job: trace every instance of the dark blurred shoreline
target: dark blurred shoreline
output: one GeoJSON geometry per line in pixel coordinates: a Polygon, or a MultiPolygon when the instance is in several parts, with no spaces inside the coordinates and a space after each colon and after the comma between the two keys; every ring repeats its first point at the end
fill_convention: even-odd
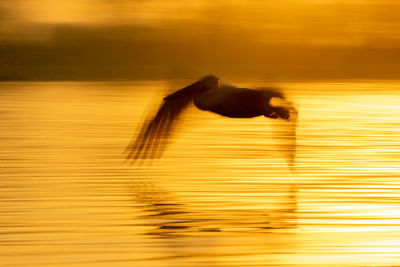
{"type": "Polygon", "coordinates": [[[51,37],[35,40],[11,38],[0,40],[0,81],[79,81],[154,80],[179,79],[191,79],[212,73],[222,76],[265,80],[273,82],[280,82],[310,80],[395,80],[400,78],[400,47],[376,43],[367,43],[360,45],[310,45],[291,43],[262,42],[261,39],[242,38],[231,33],[220,34],[216,31],[189,30],[185,29],[174,31],[168,28],[155,28],[135,26],[123,26],[91,27],[58,25],[51,27],[51,37]]]}

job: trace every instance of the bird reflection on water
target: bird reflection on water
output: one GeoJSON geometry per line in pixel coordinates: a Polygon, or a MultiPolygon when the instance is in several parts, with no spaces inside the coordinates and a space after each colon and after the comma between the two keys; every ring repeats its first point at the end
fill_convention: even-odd
{"type": "Polygon", "coordinates": [[[290,130],[287,136],[288,152],[288,161],[290,169],[294,167],[296,139],[296,131],[297,111],[281,92],[275,88],[264,88],[257,90],[236,87],[231,85],[221,84],[220,79],[212,75],[208,75],[194,83],[165,97],[164,102],[159,109],[155,117],[143,125],[138,136],[127,148],[128,154],[127,159],[135,161],[139,159],[157,158],[161,157],[173,129],[175,122],[183,111],[193,102],[195,106],[201,110],[209,111],[226,117],[235,118],[250,118],[263,116],[274,119],[282,119],[288,121],[290,130]]]}
{"type": "Polygon", "coordinates": [[[246,215],[246,210],[227,210],[221,213],[212,209],[200,211],[191,210],[189,206],[179,202],[179,198],[168,192],[150,181],[141,179],[136,181],[132,190],[135,203],[141,203],[144,214],[141,219],[147,221],[146,225],[151,227],[151,230],[147,232],[148,235],[162,237],[178,237],[197,232],[228,232],[243,228],[256,232],[270,232],[293,229],[297,227],[297,199],[296,195],[297,191],[294,185],[288,187],[287,191],[282,199],[274,208],[268,209],[259,209],[251,210],[251,216],[246,215]]]}

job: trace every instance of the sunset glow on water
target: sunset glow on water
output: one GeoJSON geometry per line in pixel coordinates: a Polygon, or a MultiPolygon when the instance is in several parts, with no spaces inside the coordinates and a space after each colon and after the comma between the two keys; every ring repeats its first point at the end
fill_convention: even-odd
{"type": "Polygon", "coordinates": [[[295,173],[288,169],[279,141],[280,122],[263,118],[247,119],[231,119],[192,109],[185,114],[176,136],[161,159],[141,166],[124,164],[124,149],[144,115],[169,90],[179,87],[181,83],[159,82],[99,83],[65,82],[15,83],[1,84],[1,108],[3,141],[0,151],[2,165],[1,182],[2,261],[5,266],[107,266],[111,265],[122,266],[203,266],[318,265],[323,262],[333,266],[379,266],[398,265],[400,251],[399,174],[398,155],[400,147],[399,115],[397,101],[399,83],[338,83],[280,84],[299,109],[297,163],[295,173]]]}

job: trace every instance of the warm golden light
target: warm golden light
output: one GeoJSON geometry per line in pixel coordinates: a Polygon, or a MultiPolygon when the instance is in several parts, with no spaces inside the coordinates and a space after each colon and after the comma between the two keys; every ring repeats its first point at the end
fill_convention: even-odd
{"type": "Polygon", "coordinates": [[[1,0],[0,5],[0,193],[1,264],[5,266],[155,266],[400,266],[400,166],[399,162],[400,146],[400,2],[396,0],[278,0],[274,1],[242,0],[1,0]],[[283,92],[266,104],[258,90],[283,92]],[[176,91],[194,98],[182,103],[180,98],[162,100],[176,91]],[[195,104],[194,95],[203,94],[195,104]],[[207,82],[195,83],[205,76],[207,82]],[[231,118],[245,114],[244,118],[231,118]]]}

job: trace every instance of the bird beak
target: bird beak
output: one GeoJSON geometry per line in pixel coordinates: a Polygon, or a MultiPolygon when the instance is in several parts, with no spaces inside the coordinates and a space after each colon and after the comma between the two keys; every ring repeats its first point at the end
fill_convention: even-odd
{"type": "Polygon", "coordinates": [[[173,99],[190,96],[201,93],[208,90],[207,86],[206,86],[200,81],[198,81],[188,86],[165,97],[164,100],[168,100],[173,99]]]}

